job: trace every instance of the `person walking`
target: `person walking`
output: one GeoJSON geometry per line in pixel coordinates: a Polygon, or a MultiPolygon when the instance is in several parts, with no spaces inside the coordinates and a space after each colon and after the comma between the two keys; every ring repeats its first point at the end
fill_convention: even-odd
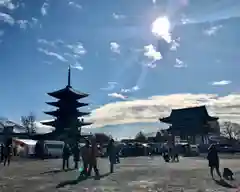
{"type": "Polygon", "coordinates": [[[1,148],[0,146],[1,150],[1,162],[5,161],[4,160],[4,147],[5,149],[4,144],[1,144],[1,148]]]}
{"type": "Polygon", "coordinates": [[[214,176],[213,173],[214,169],[215,169],[217,173],[221,180],[222,178],[219,168],[219,159],[218,152],[216,148],[216,145],[213,144],[209,147],[208,152],[207,158],[209,162],[210,172],[211,175],[214,180],[214,176]]]}
{"type": "Polygon", "coordinates": [[[76,143],[73,149],[73,156],[75,165],[75,169],[78,169],[78,165],[80,160],[80,151],[78,143],[76,143]]]}
{"type": "Polygon", "coordinates": [[[81,151],[80,149],[83,165],[83,169],[81,173],[79,174],[82,175],[87,176],[88,174],[89,159],[90,157],[90,144],[89,140],[86,139],[85,141],[85,145],[81,148],[81,151]]]}
{"type": "Polygon", "coordinates": [[[5,167],[7,163],[9,167],[12,155],[12,145],[10,145],[12,144],[8,145],[5,147],[4,148],[4,165],[5,167]]]}
{"type": "Polygon", "coordinates": [[[93,138],[92,137],[91,144],[91,145],[89,153],[89,163],[88,176],[91,176],[92,168],[94,169],[95,175],[96,176],[98,177],[99,175],[99,171],[97,167],[97,159],[98,151],[95,139],[93,138]]]}
{"type": "Polygon", "coordinates": [[[65,141],[62,154],[62,168],[64,171],[66,166],[68,170],[69,168],[69,158],[71,154],[70,147],[65,141]]]}
{"type": "Polygon", "coordinates": [[[116,164],[117,157],[116,153],[117,153],[116,149],[117,150],[113,139],[111,139],[108,145],[107,149],[107,153],[109,158],[110,166],[110,173],[113,173],[114,171],[114,164],[116,164]]]}

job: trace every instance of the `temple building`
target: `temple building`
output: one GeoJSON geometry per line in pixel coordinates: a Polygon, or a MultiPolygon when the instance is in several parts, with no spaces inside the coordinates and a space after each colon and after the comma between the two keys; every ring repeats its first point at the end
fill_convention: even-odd
{"type": "Polygon", "coordinates": [[[170,133],[174,136],[177,136],[184,140],[190,140],[191,143],[197,143],[201,142],[203,143],[207,143],[207,135],[211,133],[214,134],[220,134],[220,127],[218,121],[218,117],[215,117],[209,116],[205,106],[200,106],[196,107],[177,109],[173,109],[169,117],[160,118],[159,121],[165,123],[170,124],[168,131],[170,133]]]}
{"type": "Polygon", "coordinates": [[[81,130],[82,126],[91,125],[90,121],[85,123],[82,117],[91,114],[88,112],[82,112],[78,111],[79,106],[80,107],[86,106],[89,104],[80,102],[77,100],[84,98],[88,96],[88,94],[80,92],[72,88],[71,83],[71,70],[69,66],[68,73],[68,83],[66,87],[60,90],[48,93],[48,95],[57,99],[59,100],[52,102],[47,102],[47,104],[56,107],[57,109],[53,111],[46,112],[44,113],[54,117],[54,119],[50,121],[46,122],[42,122],[43,125],[51,126],[55,128],[55,130],[49,133],[42,135],[38,135],[37,137],[41,136],[39,137],[46,139],[64,140],[69,138],[73,139],[71,140],[76,139],[76,137],[80,138],[81,136],[81,130]]]}

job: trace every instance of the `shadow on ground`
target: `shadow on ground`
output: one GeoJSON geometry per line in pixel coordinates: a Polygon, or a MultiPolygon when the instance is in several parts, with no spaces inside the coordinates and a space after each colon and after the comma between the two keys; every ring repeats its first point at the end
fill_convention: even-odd
{"type": "Polygon", "coordinates": [[[74,168],[69,168],[71,169],[62,170],[64,169],[58,169],[50,170],[45,172],[39,173],[42,174],[47,174],[51,173],[56,174],[62,172],[67,172],[75,170],[74,168]]]}
{"type": "Polygon", "coordinates": [[[216,184],[217,184],[223,187],[228,188],[236,188],[236,187],[232,185],[225,181],[226,180],[220,179],[222,180],[214,180],[216,184]]]}
{"type": "Polygon", "coordinates": [[[109,175],[110,175],[110,173],[106,173],[104,174],[103,174],[97,177],[95,176],[96,177],[92,176],[88,177],[84,176],[80,176],[76,179],[74,180],[70,180],[64,181],[60,183],[55,187],[58,188],[62,188],[68,185],[75,185],[83,181],[88,179],[93,178],[96,180],[98,180],[109,175]]]}

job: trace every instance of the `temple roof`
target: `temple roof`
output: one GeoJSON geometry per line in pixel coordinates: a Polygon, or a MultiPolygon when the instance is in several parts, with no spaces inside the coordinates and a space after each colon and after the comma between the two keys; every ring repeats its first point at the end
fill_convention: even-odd
{"type": "Polygon", "coordinates": [[[208,121],[212,120],[216,120],[219,118],[217,117],[213,117],[209,116],[208,112],[207,111],[205,106],[200,106],[196,107],[187,108],[177,109],[173,109],[170,115],[170,116],[158,119],[162,122],[167,123],[169,123],[183,121],[188,121],[197,119],[208,120],[208,121]]]}
{"type": "MultiPolygon", "coordinates": [[[[57,117],[64,113],[67,115],[64,116],[68,115],[70,115],[65,113],[67,112],[63,112],[59,110],[54,110],[56,111],[43,112],[46,114],[57,117]]],[[[80,117],[85,116],[90,114],[90,112],[81,112],[77,111],[76,113],[76,117],[80,117]]]]}
{"type": "MultiPolygon", "coordinates": [[[[81,103],[75,100],[73,100],[75,101],[71,104],[77,108],[89,105],[86,103],[81,103]]],[[[57,107],[61,107],[61,103],[62,103],[60,99],[59,101],[53,102],[46,102],[47,104],[53,106],[57,107]]]]}
{"type": "MultiPolygon", "coordinates": [[[[56,127],[57,125],[57,124],[56,120],[51,120],[53,121],[41,122],[41,124],[49,126],[56,127]]],[[[93,124],[90,122],[82,122],[80,120],[78,125],[79,127],[83,126],[87,126],[93,124]]]]}

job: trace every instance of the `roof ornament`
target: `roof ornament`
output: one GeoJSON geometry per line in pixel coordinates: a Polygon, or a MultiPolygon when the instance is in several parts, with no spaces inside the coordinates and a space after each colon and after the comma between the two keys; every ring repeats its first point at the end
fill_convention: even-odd
{"type": "Polygon", "coordinates": [[[67,87],[71,87],[71,68],[69,63],[68,70],[68,83],[67,87]]]}

